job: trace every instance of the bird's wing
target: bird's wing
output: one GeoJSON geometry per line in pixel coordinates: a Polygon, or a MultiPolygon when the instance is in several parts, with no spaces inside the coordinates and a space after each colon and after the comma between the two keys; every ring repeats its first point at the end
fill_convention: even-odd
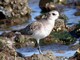
{"type": "Polygon", "coordinates": [[[32,35],[34,31],[35,33],[36,30],[40,30],[42,25],[42,23],[37,21],[35,22],[34,22],[30,24],[26,27],[25,28],[20,30],[19,32],[21,32],[21,34],[28,35],[32,35]]]}

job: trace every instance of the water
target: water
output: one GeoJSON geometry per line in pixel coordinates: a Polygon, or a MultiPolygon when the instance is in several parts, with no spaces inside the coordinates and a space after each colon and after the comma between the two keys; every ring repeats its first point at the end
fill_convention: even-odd
{"type": "Polygon", "coordinates": [[[70,27],[74,25],[74,24],[78,24],[80,20],[80,16],[75,16],[74,14],[77,10],[76,9],[68,8],[67,7],[67,11],[62,12],[67,16],[69,20],[68,19],[66,23],[71,23],[71,25],[67,25],[70,27]]]}
{"type": "MultiPolygon", "coordinates": [[[[46,51],[53,51],[53,53],[55,56],[65,58],[65,57],[68,58],[74,55],[76,51],[77,50],[71,50],[69,47],[69,46],[57,44],[50,44],[52,45],[41,46],[41,50],[44,54],[48,52],[46,51]],[[60,52],[61,50],[62,52],[63,53],[60,52]],[[57,48],[56,49],[56,47],[57,47],[57,48]]],[[[23,56],[25,57],[30,56],[34,54],[39,54],[39,50],[38,52],[37,48],[28,47],[24,47],[24,48],[17,49],[17,53],[18,52],[23,56]]]]}

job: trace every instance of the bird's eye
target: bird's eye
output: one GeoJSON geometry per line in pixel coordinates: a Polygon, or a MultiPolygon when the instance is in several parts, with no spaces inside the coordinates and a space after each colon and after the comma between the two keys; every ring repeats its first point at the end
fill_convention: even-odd
{"type": "Polygon", "coordinates": [[[52,15],[57,15],[54,13],[52,13],[52,15]]]}

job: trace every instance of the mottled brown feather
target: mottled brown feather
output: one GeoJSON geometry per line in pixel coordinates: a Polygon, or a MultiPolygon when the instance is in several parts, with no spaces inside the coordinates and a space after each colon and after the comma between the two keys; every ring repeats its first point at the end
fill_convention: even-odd
{"type": "Polygon", "coordinates": [[[30,24],[26,27],[25,28],[20,30],[19,32],[21,32],[21,34],[26,35],[32,35],[34,31],[42,29],[41,28],[42,23],[38,21],[36,21],[30,24]]]}

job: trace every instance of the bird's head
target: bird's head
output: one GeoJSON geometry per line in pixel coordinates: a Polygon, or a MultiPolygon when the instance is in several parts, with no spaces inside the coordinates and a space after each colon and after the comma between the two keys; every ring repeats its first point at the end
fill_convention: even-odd
{"type": "Polygon", "coordinates": [[[48,14],[49,19],[53,19],[51,20],[55,19],[54,20],[58,19],[59,15],[59,12],[57,11],[50,11],[48,14]]]}

